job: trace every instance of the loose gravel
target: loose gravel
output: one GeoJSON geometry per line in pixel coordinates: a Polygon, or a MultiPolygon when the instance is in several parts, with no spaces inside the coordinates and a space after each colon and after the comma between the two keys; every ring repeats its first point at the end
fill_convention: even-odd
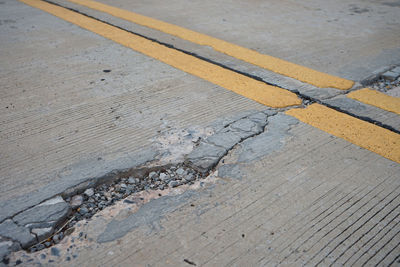
{"type": "Polygon", "coordinates": [[[400,67],[396,67],[380,75],[380,77],[370,85],[368,86],[372,89],[374,89],[383,92],[388,92],[388,91],[397,87],[400,87],[400,67]]]}
{"type": "MultiPolygon", "coordinates": [[[[82,194],[78,194],[64,200],[69,203],[72,208],[72,212],[62,227],[51,237],[28,249],[29,252],[35,252],[51,246],[58,243],[67,235],[72,232],[76,223],[82,220],[90,220],[96,213],[133,194],[145,190],[163,190],[180,186],[186,184],[193,184],[195,181],[204,177],[201,173],[182,165],[165,168],[161,168],[150,172],[143,177],[134,177],[136,176],[125,177],[108,184],[103,184],[98,187],[86,189],[82,194]]],[[[129,200],[124,200],[128,203],[129,200]]]]}

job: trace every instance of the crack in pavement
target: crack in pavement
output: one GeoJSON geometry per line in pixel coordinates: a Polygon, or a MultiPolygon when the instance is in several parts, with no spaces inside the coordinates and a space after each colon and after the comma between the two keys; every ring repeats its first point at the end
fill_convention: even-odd
{"type": "MultiPolygon", "coordinates": [[[[208,159],[212,164],[198,174],[194,162],[185,161],[165,166],[146,167],[142,166],[120,170],[115,170],[98,180],[97,181],[85,182],[71,188],[61,194],[63,197],[59,196],[52,199],[43,201],[36,205],[23,210],[10,217],[13,221],[13,225],[6,224],[18,232],[24,232],[24,236],[11,237],[14,243],[21,244],[24,249],[39,250],[45,248],[43,242],[49,243],[46,247],[51,246],[48,239],[63,230],[66,232],[64,222],[67,221],[70,229],[80,219],[73,214],[80,214],[79,208],[70,213],[71,207],[69,203],[71,196],[82,193],[85,189],[90,188],[103,186],[113,180],[112,188],[117,187],[127,182],[127,178],[120,178],[131,175],[150,176],[158,181],[164,181],[170,188],[186,184],[192,184],[194,180],[205,178],[221,160],[225,156],[238,145],[244,141],[255,137],[264,132],[265,128],[268,123],[268,118],[276,115],[278,111],[269,109],[264,111],[253,111],[218,124],[213,126],[217,129],[211,136],[203,137],[196,141],[198,145],[187,155],[187,159],[190,158],[201,160],[208,159]],[[194,175],[186,172],[190,177],[182,179],[183,182],[176,182],[172,185],[161,177],[162,172],[170,168],[174,168],[174,172],[179,172],[178,167],[173,167],[180,165],[188,169],[194,169],[194,175]],[[157,180],[153,173],[155,170],[159,170],[161,180],[157,180]],[[51,219],[51,223],[45,220],[37,217],[38,216],[51,219]],[[57,229],[58,225],[62,225],[62,229],[57,229]],[[59,216],[61,218],[53,218],[53,215],[59,216]],[[40,221],[40,225],[33,224],[40,221]],[[31,235],[28,239],[27,233],[31,235]],[[193,157],[197,153],[198,157],[193,157]],[[60,205],[65,208],[60,209],[60,205]],[[203,153],[209,156],[201,155],[203,153]],[[38,209],[38,212],[32,212],[38,209]]],[[[150,218],[146,219],[147,222],[155,222],[161,218],[169,209],[165,208],[165,213],[160,212],[158,217],[150,218]]],[[[94,191],[91,195],[96,195],[104,189],[104,192],[110,192],[107,186],[101,189],[94,191]]],[[[129,192],[119,196],[116,200],[123,199],[130,195],[129,192]]],[[[126,228],[116,227],[116,229],[132,229],[138,226],[137,224],[131,224],[132,227],[126,228]]],[[[140,187],[133,192],[139,192],[148,189],[145,187],[140,187]]],[[[95,211],[87,213],[88,219],[96,213],[95,211]]],[[[99,243],[109,239],[104,236],[104,240],[100,238],[99,243]]],[[[103,201],[99,194],[98,203],[103,201]]],[[[113,200],[107,205],[103,208],[114,203],[113,200]]],[[[165,200],[157,200],[156,203],[161,202],[165,200]]],[[[86,218],[86,215],[79,217],[86,218]]],[[[8,221],[6,219],[3,224],[8,221]]]]}

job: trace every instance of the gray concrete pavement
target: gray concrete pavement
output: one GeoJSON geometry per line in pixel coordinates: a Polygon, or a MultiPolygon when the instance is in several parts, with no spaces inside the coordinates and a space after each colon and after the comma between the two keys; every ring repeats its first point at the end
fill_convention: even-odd
{"type": "Polygon", "coordinates": [[[192,76],[87,32],[54,17],[15,1],[7,1],[3,10],[5,18],[16,22],[4,24],[2,36],[8,36],[11,30],[14,38],[1,38],[2,49],[8,53],[2,53],[2,95],[1,182],[2,220],[7,206],[9,211],[15,197],[25,195],[49,185],[52,191],[40,190],[39,196],[30,203],[23,199],[19,205],[34,205],[43,200],[93,176],[100,176],[112,170],[134,166],[136,155],[144,148],[149,148],[160,131],[199,125],[204,127],[218,118],[251,109],[264,108],[247,99],[192,76]],[[17,37],[22,38],[21,42],[17,42],[17,37]],[[104,73],[108,68],[112,72],[104,73]]]}
{"type": "Polygon", "coordinates": [[[168,5],[159,6],[158,0],[142,2],[118,0],[114,1],[104,0],[105,3],[175,24],[261,52],[329,73],[353,80],[361,80],[380,67],[398,63],[400,59],[399,42],[400,44],[400,30],[399,5],[397,1],[342,1],[327,2],[322,0],[304,1],[269,1],[265,2],[255,1],[204,1],[195,3],[181,0],[168,1],[168,5]]]}
{"type": "MultiPolygon", "coordinates": [[[[19,261],[54,265],[175,265],[262,265],[397,264],[400,253],[398,240],[399,164],[314,128],[284,114],[284,109],[273,110],[209,82],[183,72],[18,1],[5,0],[0,2],[0,122],[0,223],[12,223],[9,218],[61,193],[65,199],[82,189],[145,167],[186,162],[192,168],[213,172],[205,180],[167,190],[138,192],[129,197],[134,204],[121,201],[103,210],[87,223],[83,220],[74,226],[75,231],[56,246],[30,254],[22,251],[10,255],[11,265],[19,261]],[[200,151],[199,138],[215,148],[200,151]]],[[[400,6],[397,2],[365,1],[283,1],[263,3],[255,1],[203,1],[198,3],[175,0],[167,4],[156,1],[132,2],[119,0],[102,2],[172,23],[328,73],[361,82],[377,70],[383,70],[400,63],[400,6]]],[[[62,0],[56,0],[58,4],[75,9],[112,24],[166,43],[310,98],[382,124],[395,131],[400,129],[400,115],[346,98],[345,92],[330,88],[320,88],[265,70],[205,47],[62,0]]],[[[15,244],[9,242],[11,237],[0,232],[0,256],[8,254],[15,244]]],[[[13,218],[15,230],[28,228],[13,218]]]]}
{"type": "Polygon", "coordinates": [[[267,136],[260,135],[241,144],[228,155],[218,167],[216,172],[199,185],[170,191],[158,191],[139,194],[130,198],[135,204],[120,203],[102,212],[87,223],[78,224],[73,234],[56,246],[61,252],[60,256],[52,256],[49,249],[28,255],[23,253],[14,254],[13,261],[21,259],[25,262],[30,259],[44,264],[52,260],[63,265],[73,264],[87,266],[102,265],[125,266],[188,266],[188,262],[200,265],[217,266],[226,265],[233,266],[287,265],[344,264],[374,264],[389,265],[399,254],[398,240],[399,170],[399,165],[358,147],[283,115],[271,118],[266,130],[267,136]],[[249,148],[253,147],[264,148],[262,154],[249,148]],[[274,135],[280,136],[279,143],[274,135]]]}

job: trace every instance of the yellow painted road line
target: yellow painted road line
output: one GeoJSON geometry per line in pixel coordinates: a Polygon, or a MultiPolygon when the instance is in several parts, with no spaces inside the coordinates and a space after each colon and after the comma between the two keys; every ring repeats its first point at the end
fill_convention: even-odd
{"type": "Polygon", "coordinates": [[[297,108],[286,111],[286,114],[290,115],[304,122],[335,136],[339,137],[359,146],[374,152],[382,156],[398,163],[400,163],[400,135],[370,123],[358,119],[319,104],[313,104],[303,109],[297,108]]]}
{"type": "Polygon", "coordinates": [[[269,70],[321,88],[330,87],[345,90],[349,89],[353,86],[354,82],[350,80],[345,79],[325,73],[317,71],[307,67],[299,65],[274,57],[256,52],[256,51],[237,45],[203,34],[172,24],[155,19],[129,11],[94,1],[88,0],[68,0],[71,2],[97,10],[131,22],[163,32],[197,44],[209,46],[220,52],[244,61],[269,70]]]}
{"type": "Polygon", "coordinates": [[[302,104],[296,94],[280,88],[268,85],[264,83],[221,67],[159,44],[105,23],[96,20],[64,8],[38,0],[19,0],[22,2],[33,7],[40,9],[76,25],[107,38],[141,53],[161,61],[183,71],[199,77],[222,87],[271,107],[285,107],[302,104]]]}
{"type": "Polygon", "coordinates": [[[346,96],[348,97],[364,103],[367,104],[372,105],[377,107],[400,115],[400,98],[396,97],[393,97],[377,91],[367,88],[365,88],[360,90],[351,92],[346,96]]]}

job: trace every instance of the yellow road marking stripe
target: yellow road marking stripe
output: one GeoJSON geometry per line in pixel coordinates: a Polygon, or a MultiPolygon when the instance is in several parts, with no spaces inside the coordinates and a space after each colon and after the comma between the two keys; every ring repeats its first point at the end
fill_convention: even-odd
{"type": "Polygon", "coordinates": [[[313,104],[303,109],[297,108],[286,111],[286,114],[290,115],[304,122],[335,136],[339,137],[359,146],[374,152],[382,156],[398,163],[400,163],[400,135],[370,123],[358,119],[319,104],[313,104]]]}
{"type": "Polygon", "coordinates": [[[347,97],[351,98],[364,103],[367,104],[372,105],[377,107],[400,115],[400,98],[396,97],[393,97],[377,91],[367,88],[365,88],[360,90],[354,91],[348,94],[347,97]]]}
{"type": "Polygon", "coordinates": [[[38,0],[19,0],[22,2],[33,7],[40,9],[65,20],[102,36],[134,50],[161,61],[183,71],[199,77],[222,87],[271,107],[284,107],[302,104],[296,94],[280,88],[268,85],[264,83],[199,59],[176,50],[172,49],[104,23],[98,21],[67,9],[38,0]]]}
{"type": "Polygon", "coordinates": [[[203,34],[175,25],[145,16],[129,11],[118,8],[94,1],[88,0],[68,0],[71,2],[91,8],[137,24],[161,31],[170,34],[197,44],[209,46],[220,52],[244,61],[269,70],[322,88],[331,87],[343,90],[349,89],[353,86],[354,82],[350,80],[345,79],[325,73],[317,71],[307,67],[299,65],[274,57],[256,52],[256,51],[243,47],[203,34]]]}

